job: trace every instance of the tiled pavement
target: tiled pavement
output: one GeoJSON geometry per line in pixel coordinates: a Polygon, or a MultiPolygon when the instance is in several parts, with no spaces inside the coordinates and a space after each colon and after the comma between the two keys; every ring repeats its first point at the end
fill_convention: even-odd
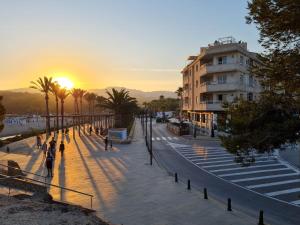
{"type": "MultiPolygon", "coordinates": [[[[66,148],[64,158],[57,152],[54,168],[54,177],[48,182],[95,195],[94,196],[93,205],[99,216],[116,224],[124,224],[163,225],[205,224],[215,225],[220,224],[239,224],[248,225],[257,223],[256,218],[252,218],[237,211],[227,212],[224,205],[212,199],[203,200],[202,193],[195,190],[188,191],[182,183],[175,184],[172,177],[170,177],[154,163],[152,167],[148,164],[149,158],[145,147],[140,125],[138,122],[134,141],[129,145],[117,145],[105,152],[102,140],[94,135],[90,136],[72,137],[66,139],[66,148]]],[[[17,161],[22,169],[40,174],[45,174],[44,159],[42,152],[34,147],[34,138],[11,144],[11,153],[7,154],[4,149],[0,149],[0,160],[11,159],[17,161]]],[[[89,199],[84,196],[55,188],[51,188],[50,193],[57,199],[83,205],[89,207],[89,199]]]]}

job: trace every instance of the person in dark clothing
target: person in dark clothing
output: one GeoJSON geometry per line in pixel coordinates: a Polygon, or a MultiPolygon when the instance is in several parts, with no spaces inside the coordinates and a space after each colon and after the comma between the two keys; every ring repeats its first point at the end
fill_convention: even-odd
{"type": "Polygon", "coordinates": [[[99,135],[99,128],[97,126],[95,130],[96,131],[96,135],[99,135]]]}
{"type": "Polygon", "coordinates": [[[64,153],[65,147],[64,143],[62,140],[61,143],[59,147],[59,151],[61,152],[61,156],[62,158],[64,153]]]}
{"type": "Polygon", "coordinates": [[[90,136],[92,132],[92,126],[90,126],[89,131],[90,136]]]}
{"type": "Polygon", "coordinates": [[[105,144],[105,150],[107,150],[108,144],[108,137],[106,136],[104,140],[105,144]]]}
{"type": "Polygon", "coordinates": [[[53,164],[53,158],[50,152],[48,152],[47,154],[46,161],[47,174],[48,172],[47,177],[51,177],[49,176],[53,177],[53,170],[52,172],[53,164]]]}
{"type": "Polygon", "coordinates": [[[49,141],[52,156],[55,158],[56,152],[56,142],[54,138],[54,136],[50,142],[49,141]]]}

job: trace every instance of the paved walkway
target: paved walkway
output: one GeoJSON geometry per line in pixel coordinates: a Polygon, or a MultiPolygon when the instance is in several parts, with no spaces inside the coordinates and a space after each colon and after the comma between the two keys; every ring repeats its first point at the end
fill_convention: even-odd
{"type": "MultiPolygon", "coordinates": [[[[244,225],[257,224],[257,218],[253,219],[237,211],[227,212],[225,205],[211,199],[203,200],[203,194],[195,190],[188,191],[184,184],[174,183],[173,177],[168,176],[166,172],[156,165],[150,166],[139,122],[137,123],[134,141],[128,145],[115,145],[110,151],[105,151],[102,140],[94,135],[90,136],[84,136],[67,139],[65,154],[63,158],[57,153],[54,171],[54,178],[48,181],[52,183],[95,195],[93,205],[100,217],[115,224],[134,225],[166,225],[205,224],[209,225],[230,224],[244,225]]],[[[6,154],[4,150],[0,151],[0,160],[9,159],[17,161],[22,169],[45,175],[43,154],[38,150],[34,148],[34,137],[11,145],[11,154],[6,154]]],[[[62,191],[56,188],[51,188],[50,193],[57,199],[83,205],[89,207],[89,198],[74,193],[62,191]]]]}

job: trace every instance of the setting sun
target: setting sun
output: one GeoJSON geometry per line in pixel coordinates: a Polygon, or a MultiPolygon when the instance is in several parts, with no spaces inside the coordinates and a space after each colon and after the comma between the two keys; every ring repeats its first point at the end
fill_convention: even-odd
{"type": "Polygon", "coordinates": [[[73,82],[69,79],[65,77],[57,77],[59,78],[55,78],[54,81],[55,81],[63,88],[65,88],[69,90],[73,88],[74,86],[73,82]]]}

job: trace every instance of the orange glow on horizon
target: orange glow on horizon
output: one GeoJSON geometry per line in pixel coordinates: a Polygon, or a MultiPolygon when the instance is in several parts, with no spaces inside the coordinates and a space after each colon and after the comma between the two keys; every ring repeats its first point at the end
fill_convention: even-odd
{"type": "Polygon", "coordinates": [[[64,88],[68,90],[72,89],[74,86],[74,84],[69,78],[65,77],[56,77],[58,78],[54,78],[54,82],[55,81],[63,88],[64,88]]]}

